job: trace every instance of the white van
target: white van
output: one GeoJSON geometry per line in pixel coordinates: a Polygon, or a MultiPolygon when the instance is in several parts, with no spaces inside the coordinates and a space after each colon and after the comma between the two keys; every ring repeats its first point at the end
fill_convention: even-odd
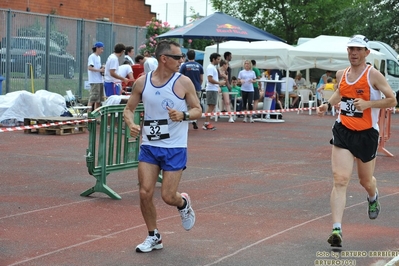
{"type": "Polygon", "coordinates": [[[381,62],[380,71],[385,75],[388,82],[393,90],[393,91],[397,92],[399,89],[399,69],[398,54],[392,47],[387,44],[383,42],[377,41],[369,41],[370,48],[371,48],[380,52],[384,54],[385,56],[386,62],[384,66],[384,61],[381,62]]]}

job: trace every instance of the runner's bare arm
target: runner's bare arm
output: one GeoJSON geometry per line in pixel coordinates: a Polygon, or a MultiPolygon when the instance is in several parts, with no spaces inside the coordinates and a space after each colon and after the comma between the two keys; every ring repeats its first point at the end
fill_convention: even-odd
{"type": "MultiPolygon", "coordinates": [[[[185,76],[181,76],[177,81],[174,89],[176,94],[180,97],[185,99],[189,109],[188,112],[188,118],[186,114],[186,120],[194,120],[200,118],[202,114],[202,110],[197,96],[195,90],[194,84],[192,82],[189,78],[185,76]]],[[[168,109],[169,116],[172,121],[181,121],[185,118],[185,114],[178,110],[172,109],[168,109]]]]}
{"type": "Polygon", "coordinates": [[[144,84],[145,76],[143,76],[139,78],[134,83],[132,87],[132,92],[127,103],[123,113],[124,120],[127,126],[130,130],[131,131],[130,135],[133,137],[137,137],[140,131],[140,125],[136,125],[134,122],[134,113],[137,106],[141,101],[143,88],[144,84]]]}
{"type": "Polygon", "coordinates": [[[362,109],[357,108],[355,101],[355,105],[358,110],[362,110],[369,108],[384,108],[395,107],[397,104],[397,102],[392,89],[388,83],[386,79],[378,70],[373,68],[374,69],[371,69],[370,77],[370,81],[373,87],[379,90],[384,94],[385,98],[380,100],[372,101],[365,101],[367,102],[362,104],[364,105],[359,107],[362,109]]]}
{"type": "MultiPolygon", "coordinates": [[[[328,101],[331,104],[329,105],[334,105],[338,104],[341,100],[340,92],[339,91],[339,86],[335,91],[334,93],[328,101]]],[[[328,104],[324,104],[322,103],[318,108],[317,112],[319,115],[323,115],[328,109],[328,104]]],[[[340,81],[343,73],[343,70],[339,70],[336,74],[336,79],[340,81]]]]}

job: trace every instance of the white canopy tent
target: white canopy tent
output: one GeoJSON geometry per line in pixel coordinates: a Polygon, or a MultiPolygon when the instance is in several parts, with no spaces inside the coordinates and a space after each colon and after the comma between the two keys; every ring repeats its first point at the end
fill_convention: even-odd
{"type": "MultiPolygon", "coordinates": [[[[291,49],[289,54],[290,60],[290,70],[300,70],[307,69],[306,74],[306,80],[309,80],[309,68],[317,68],[327,70],[336,71],[342,69],[344,69],[350,65],[348,58],[347,45],[350,37],[334,36],[321,35],[317,37],[309,40],[291,49]]],[[[380,70],[381,61],[385,59],[385,55],[370,48],[370,53],[366,59],[371,64],[376,68],[380,70]]]]}
{"type": "MultiPolygon", "coordinates": [[[[205,69],[208,66],[210,62],[209,56],[213,53],[218,52],[223,59],[224,52],[228,51],[232,53],[232,61],[230,61],[230,66],[232,69],[232,75],[237,75],[238,71],[242,69],[245,60],[256,60],[256,67],[263,69],[282,69],[286,70],[289,69],[289,51],[294,47],[283,42],[273,41],[256,41],[252,42],[236,41],[230,41],[206,47],[205,50],[203,65],[205,69]]],[[[205,76],[204,80],[204,84],[206,83],[207,79],[205,76]]]]}
{"type": "MultiPolygon", "coordinates": [[[[231,68],[243,67],[243,61],[247,59],[253,59],[257,61],[257,67],[264,69],[281,69],[293,71],[301,70],[311,68],[316,68],[335,71],[346,68],[349,64],[347,52],[347,44],[349,37],[321,35],[295,47],[282,42],[272,41],[256,41],[252,42],[230,41],[219,44],[219,54],[223,57],[224,52],[228,51],[232,53],[233,59],[230,63],[231,68]]],[[[380,65],[380,61],[384,59],[384,55],[377,51],[371,49],[371,54],[367,57],[367,61],[371,63],[378,69],[380,65]]],[[[209,55],[217,51],[217,44],[206,47],[203,64],[205,68],[209,63],[209,55]]]]}
{"type": "MultiPolygon", "coordinates": [[[[230,63],[231,68],[243,67],[243,62],[246,60],[256,60],[258,68],[265,69],[287,69],[289,66],[289,50],[293,48],[292,46],[282,42],[274,41],[256,41],[252,42],[236,41],[230,41],[219,44],[219,54],[223,57],[224,52],[228,51],[232,53],[233,57],[232,61],[230,63]]],[[[217,51],[217,45],[207,46],[205,50],[204,61],[203,66],[207,67],[210,62],[209,60],[209,56],[217,51]]]]}
{"type": "MultiPolygon", "coordinates": [[[[223,57],[224,52],[228,51],[232,53],[233,60],[230,63],[231,68],[242,68],[245,59],[256,60],[258,68],[265,69],[280,69],[292,71],[296,71],[313,68],[335,71],[348,67],[349,65],[347,50],[347,43],[350,37],[332,36],[321,35],[295,47],[282,42],[272,41],[256,41],[252,42],[230,41],[219,44],[219,54],[223,57]]],[[[381,60],[384,60],[384,54],[371,49],[371,52],[366,60],[379,70],[381,60]]],[[[203,65],[205,69],[210,62],[209,59],[210,54],[217,51],[217,45],[207,46],[205,50],[203,65]]],[[[286,71],[288,77],[290,72],[286,71]]],[[[286,101],[288,100],[288,95],[286,95],[286,101]]],[[[306,79],[309,80],[308,73],[306,79]]],[[[288,106],[287,101],[284,105],[288,106]]],[[[203,81],[206,82],[206,76],[203,81]]]]}
{"type": "MultiPolygon", "coordinates": [[[[319,36],[291,49],[289,53],[290,60],[289,61],[289,70],[300,70],[312,68],[316,68],[335,71],[348,67],[349,65],[347,50],[347,44],[350,37],[320,35],[319,36]]],[[[371,49],[371,52],[366,60],[379,69],[380,65],[380,61],[384,59],[384,55],[377,51],[371,49]]]]}

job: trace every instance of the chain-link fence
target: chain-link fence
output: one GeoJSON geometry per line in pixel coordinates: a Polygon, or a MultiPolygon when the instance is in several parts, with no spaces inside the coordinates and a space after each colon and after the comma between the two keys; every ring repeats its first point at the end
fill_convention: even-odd
{"type": "Polygon", "coordinates": [[[141,44],[145,42],[146,31],[145,27],[121,25],[108,22],[79,19],[17,11],[0,9],[0,57],[1,61],[0,68],[0,81],[5,78],[0,86],[2,94],[23,90],[32,92],[43,89],[64,95],[66,90],[72,90],[78,98],[87,98],[89,92],[85,88],[85,81],[87,81],[87,63],[88,57],[92,52],[92,47],[95,42],[100,41],[104,43],[104,51],[100,58],[104,64],[111,53],[116,43],[122,43],[128,46],[134,46],[136,51],[141,44]]]}

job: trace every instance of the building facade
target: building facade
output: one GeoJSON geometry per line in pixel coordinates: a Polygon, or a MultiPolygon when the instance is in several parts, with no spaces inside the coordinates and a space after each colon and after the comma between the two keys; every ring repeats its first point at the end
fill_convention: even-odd
{"type": "Polygon", "coordinates": [[[150,11],[152,6],[145,4],[145,0],[78,0],[29,0],[25,1],[5,0],[0,0],[0,8],[36,13],[53,15],[65,17],[78,18],[89,20],[96,20],[110,22],[112,23],[136,26],[145,26],[146,21],[150,21],[152,17],[156,17],[156,13],[150,11]]]}

